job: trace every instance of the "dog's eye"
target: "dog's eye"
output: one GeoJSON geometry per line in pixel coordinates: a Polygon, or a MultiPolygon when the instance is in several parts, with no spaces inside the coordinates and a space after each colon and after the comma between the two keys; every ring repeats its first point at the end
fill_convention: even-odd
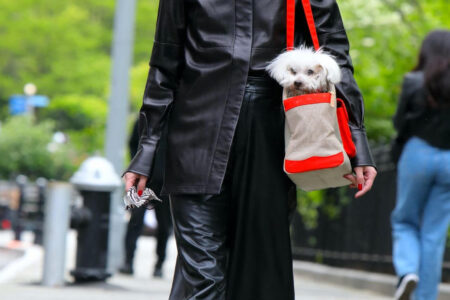
{"type": "Polygon", "coordinates": [[[297,72],[292,68],[290,68],[289,71],[294,75],[296,75],[297,72]]]}
{"type": "Polygon", "coordinates": [[[307,75],[311,75],[315,73],[314,72],[312,69],[308,69],[307,71],[307,75]]]}

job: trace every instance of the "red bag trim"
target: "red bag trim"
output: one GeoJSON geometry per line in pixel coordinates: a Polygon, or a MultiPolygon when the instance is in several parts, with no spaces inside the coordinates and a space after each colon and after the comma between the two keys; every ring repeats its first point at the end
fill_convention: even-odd
{"type": "Polygon", "coordinates": [[[324,157],[314,156],[304,160],[299,161],[287,160],[284,161],[284,166],[287,173],[299,173],[311,171],[336,167],[340,165],[344,162],[344,155],[342,151],[334,155],[324,157]]]}
{"type": "Polygon", "coordinates": [[[330,103],[331,99],[331,93],[314,93],[312,94],[307,94],[296,96],[290,98],[286,98],[283,102],[285,112],[286,112],[291,109],[299,106],[315,104],[324,103],[330,103]]]}
{"type": "Polygon", "coordinates": [[[337,101],[337,118],[341,137],[344,149],[348,156],[352,158],[356,156],[356,148],[351,135],[350,129],[348,123],[348,115],[345,104],[343,100],[338,98],[337,101]]]}

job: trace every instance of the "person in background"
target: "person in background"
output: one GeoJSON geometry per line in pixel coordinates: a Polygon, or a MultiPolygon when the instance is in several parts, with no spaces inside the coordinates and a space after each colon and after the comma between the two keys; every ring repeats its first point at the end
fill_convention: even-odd
{"type": "MultiPolygon", "coordinates": [[[[158,225],[156,233],[157,245],[156,247],[157,261],[154,268],[153,277],[163,277],[162,269],[166,256],[166,252],[167,242],[172,230],[172,226],[168,196],[160,196],[163,178],[164,168],[164,159],[166,148],[166,141],[163,137],[156,152],[157,160],[155,163],[153,173],[148,185],[162,200],[161,204],[155,206],[155,213],[158,225]]],[[[127,228],[125,239],[125,264],[118,270],[122,273],[127,274],[133,274],[133,262],[136,248],[137,240],[143,230],[144,224],[144,217],[147,210],[145,206],[132,209],[130,219],[127,228]]],[[[130,158],[136,154],[139,142],[138,120],[136,120],[129,142],[130,158]]],[[[163,135],[166,134],[164,130],[163,135]]]]}
{"type": "Polygon", "coordinates": [[[405,76],[397,111],[393,121],[398,133],[394,156],[398,157],[397,200],[391,219],[393,234],[393,261],[396,272],[399,277],[395,298],[404,300],[415,294],[414,300],[430,300],[437,299],[444,251],[450,215],[450,31],[444,30],[432,31],[424,40],[420,52],[418,64],[413,70],[405,76]]]}

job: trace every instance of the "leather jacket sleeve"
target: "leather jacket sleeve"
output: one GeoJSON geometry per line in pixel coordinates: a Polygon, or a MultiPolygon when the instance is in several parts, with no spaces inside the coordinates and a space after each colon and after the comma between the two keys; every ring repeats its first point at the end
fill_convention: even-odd
{"type": "Polygon", "coordinates": [[[319,43],[324,50],[334,56],[340,66],[342,74],[342,82],[336,86],[338,97],[343,98],[348,108],[350,121],[349,124],[357,151],[356,157],[352,159],[352,167],[358,166],[375,165],[369,146],[364,125],[364,105],[362,96],[353,76],[353,67],[349,53],[349,42],[344,27],[338,6],[335,0],[310,0],[311,7],[313,12],[319,43]]]}
{"type": "Polygon", "coordinates": [[[183,53],[185,30],[184,1],[180,0],[161,0],[159,6],[155,37],[150,64],[150,68],[145,88],[143,99],[143,103],[140,110],[139,119],[139,134],[140,136],[138,149],[129,166],[125,172],[131,172],[149,176],[152,168],[156,148],[160,139],[162,130],[175,95],[181,67],[183,64],[183,53]]]}

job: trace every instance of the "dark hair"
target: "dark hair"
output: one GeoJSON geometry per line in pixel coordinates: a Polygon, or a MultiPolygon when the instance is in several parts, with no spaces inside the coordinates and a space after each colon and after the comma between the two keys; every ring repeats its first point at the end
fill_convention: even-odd
{"type": "Polygon", "coordinates": [[[429,93],[429,100],[432,105],[450,105],[450,31],[446,30],[435,30],[427,35],[422,44],[417,65],[414,69],[414,71],[421,71],[424,73],[425,85],[429,93]]]}

